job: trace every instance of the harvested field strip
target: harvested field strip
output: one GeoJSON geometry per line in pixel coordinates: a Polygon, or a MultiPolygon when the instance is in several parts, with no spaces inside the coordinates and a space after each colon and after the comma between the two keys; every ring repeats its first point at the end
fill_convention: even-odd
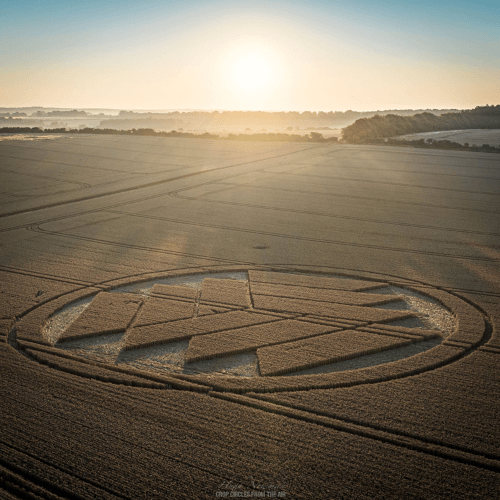
{"type": "MultiPolygon", "coordinates": [[[[381,335],[395,336],[396,337],[411,339],[412,338],[419,340],[426,339],[430,339],[434,338],[441,337],[441,332],[437,330],[427,330],[418,328],[412,329],[405,328],[401,331],[396,330],[398,329],[389,330],[378,328],[374,325],[372,326],[358,328],[357,332],[358,331],[362,331],[370,333],[375,333],[381,335]]],[[[459,346],[462,347],[468,347],[466,346],[459,346]]]]}
{"type": "Polygon", "coordinates": [[[188,379],[193,382],[209,386],[219,392],[228,392],[245,393],[249,392],[264,393],[298,391],[305,391],[313,389],[327,389],[347,387],[383,382],[399,378],[404,378],[433,370],[442,366],[453,362],[467,354],[467,350],[457,347],[445,346],[441,344],[429,350],[417,355],[390,363],[355,370],[336,372],[319,375],[303,375],[296,377],[255,377],[251,379],[235,378],[228,378],[223,381],[201,375],[194,375],[187,377],[176,374],[176,378],[188,379]]]}
{"type": "MultiPolygon", "coordinates": [[[[209,389],[205,386],[190,382],[189,380],[180,380],[172,376],[160,374],[154,374],[148,371],[144,371],[129,367],[123,367],[112,364],[102,363],[69,354],[59,349],[42,346],[28,342],[23,341],[20,344],[23,349],[45,353],[81,364],[82,368],[87,365],[105,370],[129,377],[137,378],[139,382],[149,381],[161,385],[161,388],[168,388],[198,392],[207,392],[209,389]]],[[[32,352],[32,356],[36,357],[39,355],[32,352]]],[[[59,362],[54,361],[54,365],[59,362]]]]}
{"type": "Polygon", "coordinates": [[[205,278],[202,283],[201,292],[201,301],[206,302],[206,301],[239,306],[244,307],[250,307],[251,304],[247,282],[234,280],[223,280],[211,278],[205,278]]]}
{"type": "Polygon", "coordinates": [[[389,286],[385,283],[343,278],[336,278],[283,273],[277,272],[249,270],[249,281],[252,286],[255,283],[260,283],[284,285],[335,290],[357,291],[361,291],[389,286]]]}
{"type": "Polygon", "coordinates": [[[192,318],[194,314],[196,306],[193,302],[184,302],[163,298],[150,297],[145,300],[144,304],[139,311],[134,322],[134,327],[137,327],[185,319],[192,318]]]}
{"type": "Polygon", "coordinates": [[[211,396],[236,403],[269,413],[281,415],[295,420],[299,420],[334,429],[338,431],[362,436],[366,438],[384,442],[397,446],[463,463],[472,465],[496,472],[500,472],[500,460],[496,457],[485,457],[473,449],[463,449],[452,447],[439,442],[426,441],[420,437],[410,436],[394,432],[390,429],[380,429],[366,425],[312,412],[306,408],[285,403],[277,400],[273,397],[255,394],[241,395],[212,392],[211,396]]]}
{"type": "Polygon", "coordinates": [[[141,298],[133,294],[123,294],[104,292],[100,292],[92,301],[90,305],[86,308],[76,320],[68,327],[59,340],[61,342],[69,340],[79,339],[109,333],[117,333],[125,330],[134,317],[142,302],[141,298]]]}
{"type": "Polygon", "coordinates": [[[263,346],[267,346],[319,335],[336,330],[334,327],[322,325],[310,324],[293,320],[284,320],[260,325],[255,325],[212,334],[194,337],[190,342],[185,355],[186,363],[193,363],[199,361],[251,351],[263,346]]]}
{"type": "Polygon", "coordinates": [[[160,284],[155,284],[152,288],[150,294],[156,294],[187,299],[194,300],[198,299],[198,290],[191,288],[187,286],[180,286],[160,284]]]}
{"type": "Polygon", "coordinates": [[[275,316],[258,313],[252,313],[244,311],[233,311],[225,313],[204,316],[186,320],[177,321],[144,327],[136,327],[131,330],[127,336],[123,350],[129,350],[182,340],[188,339],[194,336],[203,335],[234,329],[256,324],[279,321],[281,318],[275,316]]]}
{"type": "Polygon", "coordinates": [[[406,311],[393,311],[389,310],[339,304],[312,301],[297,299],[289,299],[258,295],[253,295],[254,309],[269,310],[281,312],[298,312],[304,314],[310,314],[345,319],[353,319],[359,321],[379,322],[380,323],[415,317],[414,313],[406,311]]]}
{"type": "Polygon", "coordinates": [[[261,348],[257,350],[260,372],[262,376],[272,376],[281,375],[336,362],[404,346],[415,340],[389,338],[385,336],[356,330],[345,331],[318,336],[310,339],[300,340],[281,345],[261,348]]]}
{"type": "Polygon", "coordinates": [[[322,302],[330,302],[342,304],[365,306],[373,306],[392,303],[403,300],[403,296],[393,295],[373,294],[358,292],[334,290],[328,290],[316,288],[310,288],[286,285],[269,284],[259,283],[251,283],[250,287],[252,296],[259,295],[267,295],[276,297],[301,299],[322,302]]]}

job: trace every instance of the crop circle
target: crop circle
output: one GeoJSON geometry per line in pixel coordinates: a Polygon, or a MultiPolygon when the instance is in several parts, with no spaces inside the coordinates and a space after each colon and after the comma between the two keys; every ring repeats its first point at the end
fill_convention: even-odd
{"type": "Polygon", "coordinates": [[[469,304],[446,292],[424,285],[358,275],[314,273],[297,270],[236,269],[182,274],[156,275],[135,283],[123,280],[95,290],[87,296],[74,301],[70,293],[67,302],[48,315],[40,329],[41,341],[52,348],[51,354],[115,369],[133,369],[157,378],[163,376],[174,377],[217,389],[240,391],[297,390],[387,379],[433,368],[452,361],[478,345],[485,330],[482,314],[469,304]],[[467,321],[461,323],[462,313],[467,321]]]}

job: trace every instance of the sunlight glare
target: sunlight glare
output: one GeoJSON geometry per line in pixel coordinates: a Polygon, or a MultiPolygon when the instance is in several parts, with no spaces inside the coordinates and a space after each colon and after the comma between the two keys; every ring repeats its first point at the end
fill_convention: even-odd
{"type": "Polygon", "coordinates": [[[235,109],[244,110],[257,110],[282,108],[289,92],[289,84],[292,80],[290,72],[291,65],[281,47],[272,40],[244,38],[231,40],[219,53],[218,61],[213,73],[218,79],[215,84],[220,96],[222,90],[224,99],[231,100],[235,109]]]}
{"type": "Polygon", "coordinates": [[[272,68],[270,63],[263,55],[254,52],[245,54],[236,61],[232,69],[232,76],[233,84],[242,90],[250,92],[256,92],[264,89],[270,85],[272,81],[272,68]]]}

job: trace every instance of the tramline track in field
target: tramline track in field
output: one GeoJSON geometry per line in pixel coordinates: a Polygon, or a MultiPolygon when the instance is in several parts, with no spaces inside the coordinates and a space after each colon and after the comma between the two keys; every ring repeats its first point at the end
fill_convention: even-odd
{"type": "MultiPolygon", "coordinates": [[[[385,246],[341,241],[300,236],[296,236],[266,231],[261,231],[214,224],[205,224],[188,220],[184,220],[141,214],[126,214],[132,217],[163,221],[171,223],[231,231],[251,234],[255,234],[299,241],[303,241],[348,247],[373,249],[412,254],[433,256],[438,257],[487,262],[499,262],[500,258],[478,257],[480,256],[451,254],[421,250],[416,250],[385,246]]],[[[244,264],[246,262],[227,259],[219,259],[214,257],[197,254],[179,252],[152,247],[148,247],[140,245],[114,242],[107,240],[72,234],[44,229],[38,224],[27,227],[31,231],[60,236],[71,239],[94,242],[107,245],[119,247],[140,249],[145,251],[159,253],[175,255],[184,255],[206,260],[221,261],[244,264]]]]}
{"type": "MultiPolygon", "coordinates": [[[[361,183],[378,184],[409,187],[419,189],[444,191],[475,194],[494,196],[500,196],[500,193],[494,192],[474,191],[462,189],[448,188],[420,185],[412,183],[402,183],[383,181],[370,180],[357,178],[349,178],[340,176],[328,175],[324,175],[309,173],[300,174],[289,171],[283,172],[273,172],[269,174],[296,177],[302,177],[324,179],[329,179],[361,183]]],[[[303,168],[302,166],[297,168],[303,168]]]]}
{"type": "MultiPolygon", "coordinates": [[[[404,201],[393,199],[387,200],[385,199],[361,196],[353,195],[346,195],[334,193],[332,194],[319,191],[311,191],[296,189],[286,188],[278,186],[271,187],[259,186],[253,186],[250,184],[234,184],[235,187],[243,186],[254,189],[275,190],[286,192],[307,194],[308,195],[315,195],[326,196],[330,198],[343,198],[356,199],[379,202],[416,206],[439,208],[454,211],[460,211],[484,213],[500,214],[500,211],[495,211],[483,209],[456,207],[428,203],[404,201]]],[[[169,195],[178,196],[177,193],[178,193],[199,187],[199,185],[172,191],[169,195]]],[[[203,201],[211,201],[213,200],[207,200],[203,199],[203,201]]],[[[217,183],[219,181],[213,181],[213,183],[217,183]]],[[[213,201],[216,203],[219,201],[213,201]]]]}
{"type": "MultiPolygon", "coordinates": [[[[164,179],[142,184],[138,186],[126,187],[105,193],[100,193],[93,195],[84,196],[79,198],[44,204],[40,206],[17,210],[7,213],[1,214],[0,217],[7,217],[15,215],[59,206],[78,202],[90,200],[137,190],[149,187],[160,185],[178,180],[213,172],[241,166],[249,165],[269,160],[283,157],[321,147],[317,145],[307,147],[297,151],[287,152],[272,156],[224,166],[214,167],[199,171],[177,176],[172,178],[164,179]]],[[[195,166],[185,168],[197,168],[195,166]]],[[[60,165],[67,165],[61,162],[60,165]]]]}
{"type": "MultiPolygon", "coordinates": [[[[433,229],[443,231],[491,236],[500,236],[500,233],[464,229],[460,229],[418,224],[407,223],[399,221],[391,221],[334,214],[330,213],[278,207],[263,205],[215,200],[203,198],[206,194],[212,194],[229,189],[242,186],[248,188],[263,189],[260,187],[255,187],[248,184],[224,183],[219,183],[228,187],[215,190],[198,197],[191,197],[184,195],[179,195],[178,192],[186,192],[180,190],[169,193],[170,196],[188,200],[193,200],[216,204],[240,206],[268,210],[318,216],[336,219],[349,220],[378,223],[386,225],[392,225],[404,227],[412,227],[424,229],[433,229]]],[[[130,215],[136,215],[132,212],[119,211],[115,210],[116,213],[122,213],[130,215]]],[[[285,190],[281,188],[271,188],[274,190],[285,190]]],[[[296,191],[304,193],[303,191],[296,191]]]]}

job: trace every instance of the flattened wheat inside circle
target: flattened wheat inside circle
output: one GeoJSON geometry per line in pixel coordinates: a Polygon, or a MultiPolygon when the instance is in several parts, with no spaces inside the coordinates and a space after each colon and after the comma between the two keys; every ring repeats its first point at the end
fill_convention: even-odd
{"type": "Polygon", "coordinates": [[[406,358],[435,347],[454,331],[456,324],[454,316],[438,302],[416,292],[379,281],[370,281],[362,278],[250,270],[250,271],[170,277],[120,287],[68,305],[49,320],[42,331],[45,337],[61,349],[88,359],[155,372],[167,372],[177,374],[206,374],[222,377],[258,377],[293,376],[326,373],[372,366],[406,358]]]}

